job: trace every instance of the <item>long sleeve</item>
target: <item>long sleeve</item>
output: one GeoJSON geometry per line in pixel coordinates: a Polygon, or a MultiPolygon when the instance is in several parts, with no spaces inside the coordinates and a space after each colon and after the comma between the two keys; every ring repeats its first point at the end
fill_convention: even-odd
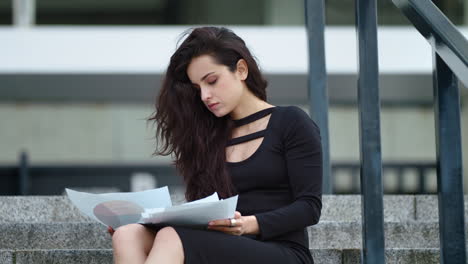
{"type": "Polygon", "coordinates": [[[322,155],[320,133],[317,126],[303,110],[297,107],[291,107],[286,116],[288,126],[283,130],[282,138],[289,182],[293,202],[286,206],[270,211],[255,214],[260,228],[260,233],[257,237],[262,240],[265,240],[318,223],[320,217],[322,204],[321,202],[322,186],[322,155]]]}

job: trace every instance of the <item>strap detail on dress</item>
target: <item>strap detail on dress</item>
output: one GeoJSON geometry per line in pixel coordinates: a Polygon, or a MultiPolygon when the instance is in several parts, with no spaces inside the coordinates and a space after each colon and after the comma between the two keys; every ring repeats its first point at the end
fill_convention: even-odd
{"type": "MultiPolygon", "coordinates": [[[[250,123],[268,115],[268,114],[272,113],[275,107],[271,107],[259,111],[252,114],[243,118],[236,120],[231,120],[233,121],[235,126],[237,127],[250,123]]],[[[246,135],[235,138],[229,139],[226,144],[226,146],[229,146],[242,143],[248,141],[252,140],[257,138],[264,137],[265,133],[267,129],[266,129],[259,131],[246,135]]]]}
{"type": "Polygon", "coordinates": [[[269,114],[273,111],[275,107],[270,107],[272,108],[267,108],[254,113],[250,115],[243,118],[237,120],[233,120],[235,126],[237,127],[250,123],[259,119],[269,114]]]}
{"type": "Polygon", "coordinates": [[[258,138],[263,137],[266,131],[266,129],[259,131],[246,135],[228,140],[226,146],[229,146],[242,143],[248,141],[258,138]]]}

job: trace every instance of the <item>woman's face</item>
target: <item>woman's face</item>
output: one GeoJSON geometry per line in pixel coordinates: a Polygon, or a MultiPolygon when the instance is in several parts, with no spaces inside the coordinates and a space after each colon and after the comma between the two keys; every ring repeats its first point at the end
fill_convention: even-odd
{"type": "Polygon", "coordinates": [[[222,117],[234,110],[239,103],[246,88],[244,81],[247,76],[247,67],[244,60],[240,60],[237,65],[238,66],[235,72],[231,72],[227,66],[215,63],[213,57],[209,55],[202,55],[192,59],[187,69],[187,74],[194,87],[200,91],[201,99],[205,105],[212,113],[218,117],[222,117]]]}

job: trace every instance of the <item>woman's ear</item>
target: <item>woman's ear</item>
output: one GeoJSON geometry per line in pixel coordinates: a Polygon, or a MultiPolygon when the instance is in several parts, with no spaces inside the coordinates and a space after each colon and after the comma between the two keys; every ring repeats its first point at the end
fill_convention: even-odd
{"type": "Polygon", "coordinates": [[[236,72],[237,72],[239,78],[244,81],[247,78],[248,74],[248,67],[246,61],[243,59],[239,59],[237,63],[237,68],[236,72]]]}

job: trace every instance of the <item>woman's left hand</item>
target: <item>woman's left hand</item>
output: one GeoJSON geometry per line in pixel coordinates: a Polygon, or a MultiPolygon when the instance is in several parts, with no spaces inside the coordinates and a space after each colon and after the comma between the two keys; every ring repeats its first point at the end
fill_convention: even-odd
{"type": "Polygon", "coordinates": [[[234,217],[235,221],[235,225],[231,227],[231,219],[226,219],[214,220],[209,223],[208,228],[209,230],[213,230],[220,231],[225,233],[239,236],[245,234],[258,234],[259,230],[258,223],[255,216],[242,216],[240,212],[236,211],[234,217]]]}

